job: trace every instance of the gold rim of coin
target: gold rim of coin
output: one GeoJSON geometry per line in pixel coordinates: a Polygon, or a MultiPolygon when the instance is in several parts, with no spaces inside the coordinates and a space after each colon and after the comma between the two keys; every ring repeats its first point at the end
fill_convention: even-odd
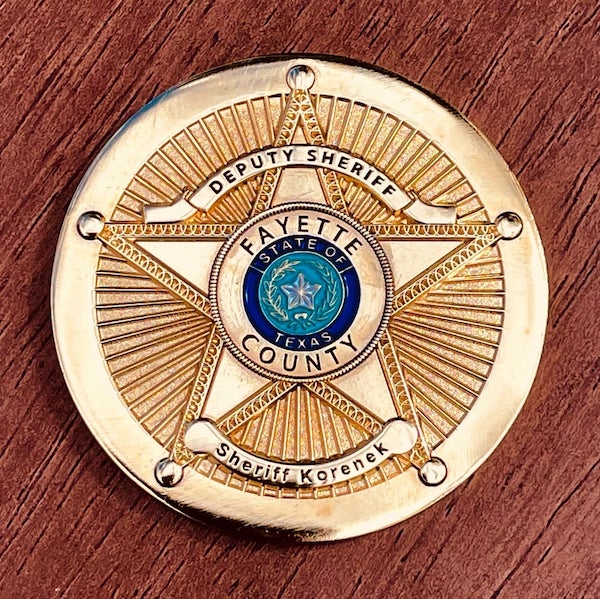
{"type": "Polygon", "coordinates": [[[237,526],[308,541],[341,539],[374,531],[407,519],[448,494],[486,459],[506,433],[527,397],[539,362],[546,324],[548,293],[543,249],[523,192],[498,152],[464,117],[413,83],[375,67],[332,57],[290,55],[262,58],[217,69],[163,93],[131,118],[97,156],[78,187],[65,219],[55,259],[52,292],[53,327],[61,365],[73,398],[92,433],[118,465],[143,488],[177,510],[197,519],[209,515],[237,526]]]}

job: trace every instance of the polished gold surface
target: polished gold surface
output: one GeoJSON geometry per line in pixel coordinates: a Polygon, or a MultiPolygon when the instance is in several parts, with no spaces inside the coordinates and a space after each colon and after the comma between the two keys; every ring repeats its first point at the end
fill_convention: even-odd
{"type": "MultiPolygon", "coordinates": [[[[439,499],[464,480],[499,443],[526,398],[539,360],[547,311],[547,286],[543,254],[533,219],[519,186],[498,154],[472,126],[422,91],[392,75],[342,61],[310,57],[283,57],[228,67],[166,92],[134,117],[109,142],[83,179],[67,215],[56,258],[53,286],[54,330],[62,366],[74,399],[93,433],[118,463],[146,489],[190,516],[206,514],[305,540],[324,540],[358,535],[398,522],[439,499]],[[359,282],[362,298],[341,337],[309,351],[294,346],[298,336],[280,332],[271,342],[258,332],[242,286],[262,243],[281,243],[295,236],[317,237],[349,260],[359,282]],[[171,486],[159,481],[168,470],[171,486]]],[[[302,327],[314,316],[313,298],[328,298],[334,315],[335,275],[328,272],[319,285],[296,275],[284,288],[291,301],[271,286],[267,300],[286,331],[292,312],[302,327]],[[303,312],[294,293],[310,292],[303,312]]],[[[299,266],[288,260],[269,282],[299,266]]],[[[351,297],[346,293],[337,311],[341,315],[351,297]]]]}

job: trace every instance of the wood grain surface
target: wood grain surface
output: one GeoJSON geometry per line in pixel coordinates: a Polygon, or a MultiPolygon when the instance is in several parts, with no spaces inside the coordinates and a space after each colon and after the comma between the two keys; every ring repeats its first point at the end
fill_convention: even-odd
{"type": "Polygon", "coordinates": [[[598,113],[598,17],[596,1],[421,0],[373,2],[344,0],[272,1],[79,0],[8,0],[0,3],[0,119],[0,206],[1,390],[0,451],[0,597],[226,597],[597,598],[600,594],[598,329],[599,322],[598,113]],[[524,409],[501,446],[465,485],[421,514],[388,530],[349,541],[311,546],[275,542],[229,534],[214,525],[197,524],[163,507],[121,473],[88,432],[68,393],[54,353],[50,320],[49,289],[54,249],[68,202],[91,160],[120,125],[158,92],[209,68],[246,57],[281,52],[314,52],[346,55],[396,71],[431,90],[465,113],[499,148],[528,195],[547,253],[551,298],[547,343],[536,382],[524,409]]]}

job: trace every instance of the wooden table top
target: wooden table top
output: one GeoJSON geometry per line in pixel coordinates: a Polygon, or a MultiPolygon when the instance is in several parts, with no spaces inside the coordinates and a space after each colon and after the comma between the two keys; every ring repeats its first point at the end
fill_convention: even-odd
{"type": "Polygon", "coordinates": [[[0,8],[1,55],[0,202],[1,393],[0,452],[0,597],[231,597],[592,598],[600,596],[599,460],[598,260],[600,232],[597,195],[599,134],[598,10],[596,1],[382,1],[176,1],[6,0],[0,8]],[[243,537],[191,521],[163,507],[121,473],[88,432],[66,389],[53,346],[50,320],[49,289],[54,249],[68,203],[92,158],[125,120],[160,91],[209,68],[246,57],[281,52],[313,52],[345,55],[393,70],[425,86],[465,113],[497,146],[521,182],[531,204],[546,251],[550,284],[550,313],[545,350],[533,390],[513,428],[490,459],[457,491],[416,517],[384,531],[345,542],[309,546],[243,537]]]}

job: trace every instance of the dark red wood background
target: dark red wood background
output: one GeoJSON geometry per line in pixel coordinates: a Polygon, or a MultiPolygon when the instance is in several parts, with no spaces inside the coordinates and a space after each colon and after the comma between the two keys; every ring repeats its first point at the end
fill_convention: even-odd
{"type": "Polygon", "coordinates": [[[539,598],[600,596],[598,333],[598,151],[599,23],[596,1],[509,1],[505,0],[376,2],[342,0],[276,1],[79,0],[9,0],[0,3],[0,176],[1,392],[0,399],[0,597],[284,597],[539,598]],[[118,126],[157,93],[201,71],[239,58],[294,51],[343,54],[394,70],[430,89],[464,112],[496,144],[523,184],[535,215],[547,254],[551,295],[547,343],[536,383],[525,408],[501,446],[466,484],[422,514],[388,530],[345,542],[308,546],[243,538],[185,519],[159,504],[123,475],[98,446],[79,417],[64,384],[53,346],[49,312],[49,288],[53,255],[65,208],[90,161],[118,126]]]}

